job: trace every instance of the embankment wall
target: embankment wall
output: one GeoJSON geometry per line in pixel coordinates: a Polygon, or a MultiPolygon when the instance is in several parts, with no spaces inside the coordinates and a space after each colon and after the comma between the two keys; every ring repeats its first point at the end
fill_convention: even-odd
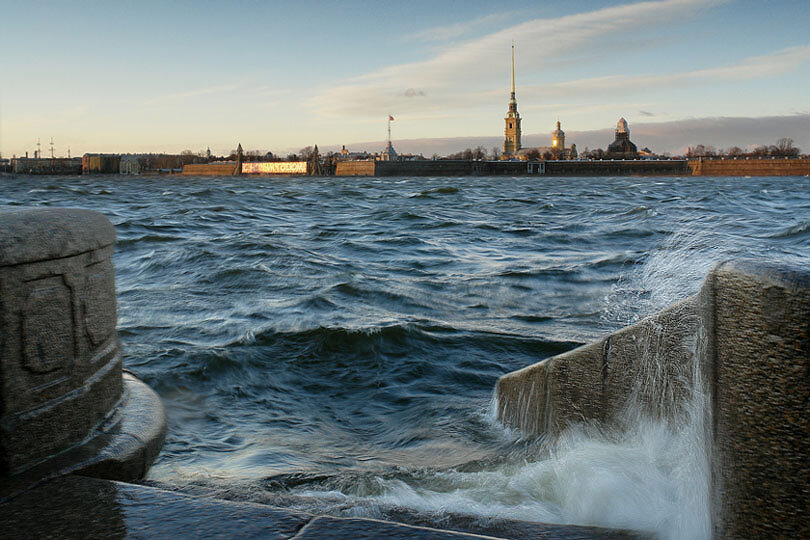
{"type": "Polygon", "coordinates": [[[736,159],[690,159],[688,165],[693,175],[698,176],[803,176],[810,175],[810,158],[795,158],[791,159],[779,158],[750,159],[740,158],[736,159]]]}
{"type": "Polygon", "coordinates": [[[553,437],[570,425],[587,421],[620,430],[631,418],[630,413],[675,419],[682,411],[699,377],[705,402],[707,456],[711,456],[712,499],[710,504],[715,538],[810,537],[810,522],[806,518],[806,503],[810,485],[810,334],[810,271],[742,261],[719,264],[707,277],[699,294],[593,343],[503,376],[497,383],[496,392],[499,419],[527,435],[546,434],[553,437]]]}

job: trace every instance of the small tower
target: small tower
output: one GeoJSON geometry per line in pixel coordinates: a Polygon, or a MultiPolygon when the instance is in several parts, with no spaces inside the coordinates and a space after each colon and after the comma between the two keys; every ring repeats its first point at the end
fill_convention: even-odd
{"type": "Polygon", "coordinates": [[[515,93],[515,80],[514,57],[514,44],[512,44],[511,81],[511,91],[507,114],[505,118],[505,137],[503,149],[504,155],[509,156],[515,156],[521,148],[521,120],[517,108],[515,93]]]}
{"type": "Polygon", "coordinates": [[[556,129],[552,133],[552,150],[557,151],[564,152],[565,148],[565,133],[561,128],[561,124],[559,119],[556,124],[556,129]]]}

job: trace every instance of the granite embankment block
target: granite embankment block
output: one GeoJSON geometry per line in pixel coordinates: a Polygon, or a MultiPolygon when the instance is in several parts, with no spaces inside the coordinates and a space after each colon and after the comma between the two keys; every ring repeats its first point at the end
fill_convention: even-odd
{"type": "Polygon", "coordinates": [[[780,267],[734,262],[719,266],[714,273],[716,296],[716,316],[715,335],[717,354],[712,382],[713,449],[715,532],[718,537],[735,538],[810,538],[810,519],[807,512],[810,499],[810,272],[787,271],[780,267]]]}
{"type": "Polygon", "coordinates": [[[496,389],[499,418],[506,424],[528,435],[545,434],[555,436],[570,425],[581,422],[596,422],[621,425],[628,420],[628,414],[641,412],[653,417],[678,413],[692,384],[691,368],[696,344],[694,334],[699,323],[696,299],[688,299],[658,314],[592,343],[500,377],[496,389]],[[630,402],[642,409],[628,410],[630,402]]]}
{"type": "Polygon", "coordinates": [[[810,522],[806,514],[810,488],[810,346],[810,271],[747,261],[723,263],[711,270],[699,294],[593,343],[501,377],[496,388],[499,418],[506,424],[520,429],[527,435],[555,436],[567,427],[580,422],[599,422],[606,428],[619,429],[641,416],[679,420],[691,402],[705,404],[707,454],[711,460],[712,509],[713,528],[716,538],[745,538],[810,537],[810,522]]]}

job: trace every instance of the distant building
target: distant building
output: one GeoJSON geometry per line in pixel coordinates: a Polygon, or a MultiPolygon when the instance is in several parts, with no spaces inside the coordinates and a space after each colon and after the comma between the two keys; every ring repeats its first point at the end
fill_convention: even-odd
{"type": "Polygon", "coordinates": [[[23,157],[19,158],[14,158],[4,167],[14,173],[27,174],[80,174],[82,170],[82,161],[78,158],[34,158],[23,157]]]}
{"type": "Polygon", "coordinates": [[[636,145],[629,140],[629,130],[627,122],[624,118],[620,118],[617,124],[614,142],[609,145],[607,151],[607,157],[614,159],[637,159],[639,156],[636,145]]]}
{"type": "Polygon", "coordinates": [[[140,174],[145,169],[144,156],[133,154],[122,155],[119,164],[119,174],[137,175],[140,174]]]}
{"type": "Polygon", "coordinates": [[[82,156],[82,174],[93,174],[100,173],[115,174],[119,173],[121,156],[116,154],[93,154],[87,153],[82,156]]]}
{"type": "Polygon", "coordinates": [[[510,98],[508,104],[508,111],[505,120],[505,137],[503,147],[503,153],[504,157],[516,157],[521,149],[521,119],[517,109],[515,89],[514,50],[514,43],[512,49],[511,74],[511,87],[510,98]]]}
{"type": "Polygon", "coordinates": [[[365,151],[361,152],[351,152],[343,145],[341,150],[337,156],[338,160],[364,160],[369,159],[374,156],[365,151]]]}

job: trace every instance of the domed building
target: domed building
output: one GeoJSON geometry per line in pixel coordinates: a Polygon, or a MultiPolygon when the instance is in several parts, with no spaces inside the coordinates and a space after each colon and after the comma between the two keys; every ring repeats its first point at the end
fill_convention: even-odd
{"type": "Polygon", "coordinates": [[[556,150],[560,150],[565,148],[565,133],[561,128],[561,124],[559,119],[556,124],[556,129],[552,133],[552,149],[556,150]]]}
{"type": "Polygon", "coordinates": [[[551,134],[551,145],[525,148],[521,149],[518,153],[519,159],[530,159],[538,157],[544,159],[561,159],[563,160],[576,159],[578,156],[576,145],[572,144],[568,149],[565,145],[565,133],[561,128],[561,124],[559,119],[556,124],[556,128],[551,134]]]}
{"type": "Polygon", "coordinates": [[[629,140],[629,130],[627,122],[624,118],[620,118],[617,124],[614,142],[609,145],[607,149],[607,156],[611,159],[636,159],[639,157],[636,145],[629,140]]]}

